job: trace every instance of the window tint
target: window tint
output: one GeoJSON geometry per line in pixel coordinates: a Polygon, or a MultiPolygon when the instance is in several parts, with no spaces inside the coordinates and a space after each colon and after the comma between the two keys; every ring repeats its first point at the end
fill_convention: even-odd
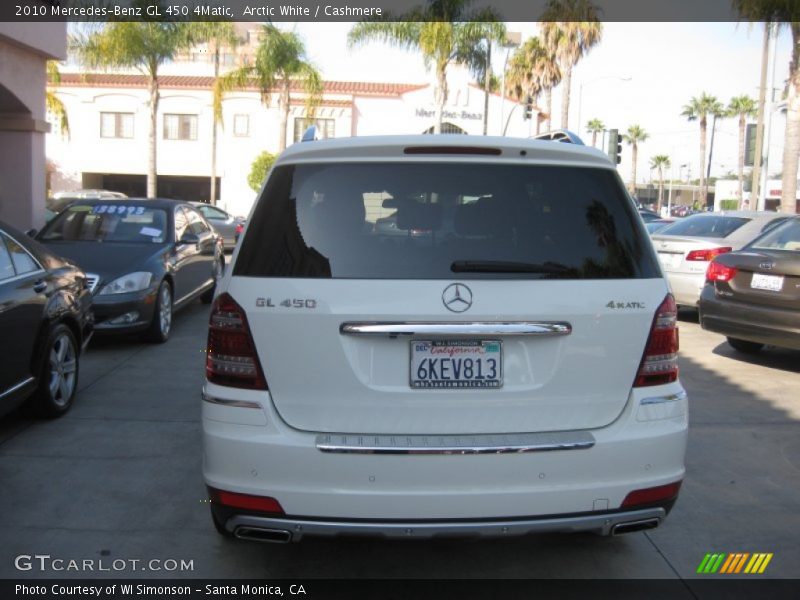
{"type": "Polygon", "coordinates": [[[15,272],[10,255],[5,243],[6,239],[4,235],[0,234],[0,281],[14,277],[16,273],[15,272]]]}
{"type": "Polygon", "coordinates": [[[638,218],[613,172],[604,169],[480,164],[403,162],[399,163],[331,164],[287,166],[274,169],[252,218],[235,267],[235,274],[251,276],[391,279],[512,278],[626,278],[659,276],[650,247],[639,227],[638,218]]]}
{"type": "Polygon", "coordinates": [[[189,228],[191,232],[198,235],[210,231],[210,228],[198,213],[198,212],[190,208],[185,208],[185,210],[189,224],[189,228]]]}
{"type": "Polygon", "coordinates": [[[162,209],[157,209],[138,204],[114,203],[112,204],[74,204],[56,217],[45,226],[40,239],[47,241],[163,243],[166,235],[166,212],[162,209]]]}
{"type": "Polygon", "coordinates": [[[8,237],[4,236],[6,245],[12,261],[15,270],[17,275],[21,275],[42,269],[26,250],[14,240],[8,237]]]}
{"type": "Polygon", "coordinates": [[[743,217],[737,217],[721,215],[704,215],[700,214],[686,217],[666,227],[657,233],[661,235],[692,236],[718,238],[722,238],[726,237],[747,223],[751,220],[743,217]]]}
{"type": "Polygon", "coordinates": [[[754,249],[785,250],[792,251],[800,253],[800,219],[791,219],[783,222],[778,226],[768,231],[768,232],[752,242],[749,247],[754,249]]]}

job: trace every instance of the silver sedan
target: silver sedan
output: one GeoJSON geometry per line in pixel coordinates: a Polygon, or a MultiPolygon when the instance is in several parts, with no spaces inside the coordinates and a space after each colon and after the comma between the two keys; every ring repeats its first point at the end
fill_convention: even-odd
{"type": "Polygon", "coordinates": [[[208,221],[212,226],[223,238],[224,247],[226,251],[231,251],[235,245],[238,235],[237,228],[240,232],[245,219],[239,217],[235,217],[218,207],[202,202],[190,202],[208,221]]]}

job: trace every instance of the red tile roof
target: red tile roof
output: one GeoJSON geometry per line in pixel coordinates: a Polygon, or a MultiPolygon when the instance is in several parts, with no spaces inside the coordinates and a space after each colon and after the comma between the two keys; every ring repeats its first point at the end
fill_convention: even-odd
{"type": "MultiPolygon", "coordinates": [[[[347,81],[324,81],[324,93],[337,94],[348,94],[365,96],[397,96],[427,87],[427,84],[353,82],[347,81]]],[[[61,73],[60,87],[146,87],[147,83],[145,76],[136,74],[92,73],[61,73]]],[[[178,88],[183,89],[211,89],[214,77],[175,75],[161,75],[159,79],[159,84],[162,89],[178,88]]],[[[303,91],[297,83],[293,82],[292,91],[303,91]]],[[[250,86],[246,89],[255,89],[255,86],[250,86]]]]}

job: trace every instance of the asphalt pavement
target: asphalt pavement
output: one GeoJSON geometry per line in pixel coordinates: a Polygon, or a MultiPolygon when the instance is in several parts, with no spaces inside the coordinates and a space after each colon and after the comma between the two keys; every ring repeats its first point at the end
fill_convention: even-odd
{"type": "Polygon", "coordinates": [[[5,493],[0,494],[0,578],[85,577],[302,578],[314,577],[423,578],[681,578],[689,589],[703,576],[695,572],[706,552],[766,552],[774,555],[763,577],[798,578],[800,572],[800,352],[772,349],[750,358],[736,353],[717,335],[702,331],[691,313],[681,314],[681,378],[691,398],[691,423],[686,478],[676,507],[661,528],[608,539],[589,534],[551,535],[495,540],[401,541],[308,539],[299,544],[271,545],[225,540],[212,527],[201,473],[200,398],[208,306],[196,302],[174,317],[172,338],[164,346],[95,337],[82,361],[77,402],[67,417],[51,421],[34,421],[17,412],[0,419],[0,478],[5,493]],[[90,560],[96,571],[20,569],[16,556],[37,554],[75,561],[90,560]],[[97,568],[127,561],[123,569],[100,572],[97,568]],[[173,570],[170,560],[191,562],[191,568],[173,570]]]}

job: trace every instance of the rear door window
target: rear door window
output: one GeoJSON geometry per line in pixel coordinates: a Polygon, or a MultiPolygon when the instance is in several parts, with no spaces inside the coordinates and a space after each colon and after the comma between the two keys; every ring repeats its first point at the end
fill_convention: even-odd
{"type": "Polygon", "coordinates": [[[684,236],[709,237],[712,238],[725,238],[750,221],[750,219],[739,217],[716,215],[697,215],[687,217],[668,226],[661,230],[658,234],[684,236]]]}
{"type": "Polygon", "coordinates": [[[613,171],[603,169],[520,165],[404,162],[394,163],[325,164],[286,166],[274,169],[255,210],[233,273],[246,276],[388,279],[560,278],[573,279],[659,277],[659,273],[639,219],[613,171]]]}

